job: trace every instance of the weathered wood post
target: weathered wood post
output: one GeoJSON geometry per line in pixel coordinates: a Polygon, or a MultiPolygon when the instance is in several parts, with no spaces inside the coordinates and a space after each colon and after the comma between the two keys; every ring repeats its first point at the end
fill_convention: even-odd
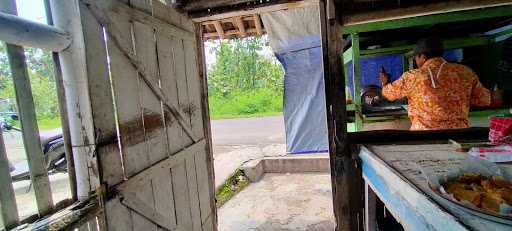
{"type": "MultiPolygon", "coordinates": [[[[72,149],[70,141],[70,133],[68,119],[67,109],[66,104],[64,84],[63,83],[61,67],[58,52],[52,52],[52,57],[54,64],[55,76],[57,93],[59,104],[59,109],[61,121],[61,125],[62,133],[64,140],[65,155],[67,162],[67,169],[68,177],[70,184],[72,200],[77,200],[76,177],[72,149]]],[[[50,5],[49,0],[44,0],[45,9],[47,20],[48,25],[53,25],[53,19],[51,13],[51,9],[50,5]]]]}
{"type": "MultiPolygon", "coordinates": [[[[26,60],[23,47],[6,43],[7,52],[16,93],[16,100],[18,105],[24,145],[30,171],[30,176],[34,189],[39,215],[42,216],[52,211],[53,206],[52,195],[44,157],[39,137],[39,131],[37,123],[36,115],[31,88],[29,75],[27,69],[26,60]]],[[[15,0],[0,0],[0,10],[8,14],[17,15],[15,0]]]]}
{"type": "MultiPolygon", "coordinates": [[[[73,39],[69,47],[59,53],[59,57],[61,65],[63,82],[65,90],[66,105],[69,123],[69,128],[75,168],[77,191],[77,196],[79,200],[87,198],[90,192],[99,186],[97,167],[94,161],[95,143],[93,123],[89,90],[86,67],[84,37],[81,21],[78,0],[51,0],[50,2],[52,15],[55,26],[69,33],[73,39]]],[[[120,166],[111,166],[115,168],[120,166]]]]}
{"type": "Polygon", "coordinates": [[[10,229],[14,227],[19,223],[19,219],[16,201],[11,178],[10,171],[9,163],[8,159],[3,138],[3,129],[0,125],[0,185],[2,188],[2,193],[0,193],[0,207],[1,217],[3,221],[5,229],[10,229]]]}
{"type": "Polygon", "coordinates": [[[329,146],[334,210],[336,222],[336,230],[341,231],[347,231],[362,230],[363,206],[362,182],[360,165],[347,138],[346,117],[345,86],[345,81],[343,77],[343,63],[342,59],[343,49],[342,26],[342,9],[341,0],[321,0],[320,15],[323,56],[327,114],[329,146]]]}

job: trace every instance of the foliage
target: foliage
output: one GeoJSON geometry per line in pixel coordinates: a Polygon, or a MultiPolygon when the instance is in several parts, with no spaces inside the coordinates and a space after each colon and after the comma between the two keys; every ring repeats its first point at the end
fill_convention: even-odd
{"type": "Polygon", "coordinates": [[[225,96],[221,95],[210,95],[209,99],[210,115],[212,119],[235,118],[253,116],[261,116],[278,114],[282,112],[283,102],[283,98],[282,91],[274,91],[267,89],[255,89],[257,90],[243,91],[235,91],[230,94],[225,96]]]}
{"type": "Polygon", "coordinates": [[[240,117],[242,116],[272,114],[282,112],[283,92],[283,81],[284,73],[282,68],[275,58],[265,57],[262,53],[264,47],[269,45],[267,39],[263,38],[245,38],[218,42],[213,49],[216,56],[216,62],[208,69],[208,83],[210,110],[212,118],[240,117]]]}
{"type": "Polygon", "coordinates": [[[221,185],[221,187],[217,189],[216,195],[216,199],[217,203],[216,204],[217,208],[219,208],[225,203],[246,187],[249,183],[249,181],[242,170],[238,169],[221,185]]]}
{"type": "MultiPolygon", "coordinates": [[[[55,80],[55,76],[52,56],[50,52],[34,48],[26,48],[25,52],[32,91],[37,116],[39,120],[58,121],[59,114],[55,80]]],[[[0,46],[0,98],[9,104],[7,107],[16,108],[15,99],[16,97],[7,55],[5,46],[2,42],[0,46]]],[[[61,126],[52,122],[50,122],[55,126],[61,126]]],[[[5,105],[3,105],[5,110],[5,105]]]]}

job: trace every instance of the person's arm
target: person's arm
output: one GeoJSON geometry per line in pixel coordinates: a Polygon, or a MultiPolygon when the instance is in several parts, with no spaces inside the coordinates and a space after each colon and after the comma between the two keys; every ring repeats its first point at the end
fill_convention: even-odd
{"type": "Polygon", "coordinates": [[[382,95],[389,100],[392,101],[406,97],[407,97],[414,84],[413,81],[414,81],[414,77],[411,73],[407,72],[406,72],[397,80],[391,83],[389,83],[389,78],[386,74],[386,76],[381,75],[381,80],[383,87],[382,91],[382,95]]]}
{"type": "Polygon", "coordinates": [[[489,90],[484,87],[475,75],[472,85],[471,97],[471,101],[470,102],[472,106],[478,106],[480,107],[485,106],[489,106],[491,103],[491,94],[489,90]]]}

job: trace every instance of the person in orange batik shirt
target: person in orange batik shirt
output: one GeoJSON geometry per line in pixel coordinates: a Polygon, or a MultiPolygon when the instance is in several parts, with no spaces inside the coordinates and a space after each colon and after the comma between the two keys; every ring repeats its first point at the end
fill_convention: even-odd
{"type": "Polygon", "coordinates": [[[406,97],[409,103],[408,108],[408,116],[412,124],[410,130],[456,129],[469,127],[469,114],[470,106],[489,106],[491,101],[490,91],[484,87],[478,79],[477,75],[469,68],[463,65],[451,63],[442,58],[443,50],[442,42],[436,38],[428,38],[418,41],[414,53],[415,62],[419,68],[406,72],[396,81],[389,83],[389,77],[385,72],[379,75],[383,87],[382,94],[389,100],[395,100],[406,97]]]}

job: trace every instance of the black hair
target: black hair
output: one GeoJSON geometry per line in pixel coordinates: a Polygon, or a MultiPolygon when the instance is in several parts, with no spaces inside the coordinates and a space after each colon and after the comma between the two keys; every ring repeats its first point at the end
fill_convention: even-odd
{"type": "Polygon", "coordinates": [[[416,46],[415,50],[415,54],[418,55],[422,54],[425,55],[427,60],[431,58],[442,57],[444,52],[443,45],[441,39],[440,39],[436,37],[431,37],[419,40],[416,46]]]}

